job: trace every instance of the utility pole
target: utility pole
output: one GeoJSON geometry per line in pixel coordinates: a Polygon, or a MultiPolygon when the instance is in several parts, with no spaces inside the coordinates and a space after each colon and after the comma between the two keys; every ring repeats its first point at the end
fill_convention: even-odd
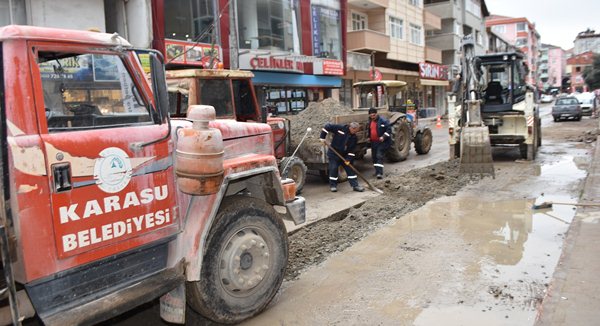
{"type": "Polygon", "coordinates": [[[228,4],[229,6],[229,39],[230,61],[230,69],[235,70],[239,69],[239,60],[238,45],[236,17],[237,9],[236,11],[237,5],[237,0],[229,0],[228,4]]]}

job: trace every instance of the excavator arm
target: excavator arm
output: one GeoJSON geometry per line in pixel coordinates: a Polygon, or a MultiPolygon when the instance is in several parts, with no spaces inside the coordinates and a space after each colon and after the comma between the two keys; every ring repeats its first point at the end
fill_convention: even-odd
{"type": "Polygon", "coordinates": [[[459,120],[460,132],[460,170],[462,173],[479,174],[489,174],[495,177],[491,149],[490,137],[488,127],[484,124],[481,113],[481,109],[482,103],[481,99],[482,89],[482,74],[479,60],[474,54],[474,43],[472,35],[467,35],[463,40],[462,72],[458,81],[461,84],[454,88],[461,93],[462,104],[461,116],[459,120]]]}

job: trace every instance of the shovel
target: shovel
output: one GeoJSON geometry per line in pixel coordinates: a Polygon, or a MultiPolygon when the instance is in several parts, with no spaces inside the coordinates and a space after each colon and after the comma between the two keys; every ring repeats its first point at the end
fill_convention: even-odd
{"type": "MultiPolygon", "coordinates": [[[[376,192],[380,194],[383,194],[384,192],[374,186],[351,164],[349,162],[348,165],[356,174],[358,176],[367,184],[369,188],[376,192]]],[[[346,162],[347,160],[338,152],[328,143],[324,142],[327,147],[339,157],[342,161],[346,162]]]]}

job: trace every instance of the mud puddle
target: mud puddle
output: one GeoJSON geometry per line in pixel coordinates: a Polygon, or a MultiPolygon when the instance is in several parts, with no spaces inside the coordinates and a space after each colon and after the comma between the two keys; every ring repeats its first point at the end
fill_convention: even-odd
{"type": "MultiPolygon", "coordinates": [[[[294,282],[286,282],[271,308],[247,323],[252,326],[272,323],[306,325],[312,324],[347,325],[375,324],[386,325],[532,325],[559,259],[565,235],[576,212],[574,205],[554,205],[548,209],[532,209],[533,205],[545,201],[576,202],[586,172],[577,158],[584,154],[582,150],[570,148],[562,155],[542,154],[538,163],[499,163],[496,178],[469,184],[454,196],[442,196],[374,231],[342,252],[334,252],[321,264],[307,270],[294,282]]],[[[383,198],[372,207],[373,200],[349,215],[362,218],[364,212],[395,213],[391,206],[403,204],[403,196],[409,196],[412,203],[427,192],[408,193],[399,187],[399,193],[392,193],[397,199],[383,198]]],[[[438,175],[430,170],[430,176],[435,180],[438,175]]]]}

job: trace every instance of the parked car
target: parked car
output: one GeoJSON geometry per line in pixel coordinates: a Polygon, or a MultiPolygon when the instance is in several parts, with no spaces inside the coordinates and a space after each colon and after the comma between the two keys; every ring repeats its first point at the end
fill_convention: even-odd
{"type": "Polygon", "coordinates": [[[562,97],[557,99],[552,109],[552,115],[555,122],[564,119],[574,119],[578,121],[582,119],[582,109],[578,99],[573,96],[568,96],[566,97],[562,97]]]}
{"type": "Polygon", "coordinates": [[[550,103],[554,101],[554,97],[552,95],[548,94],[543,94],[540,99],[540,102],[543,103],[550,103]]]}
{"type": "Polygon", "coordinates": [[[591,116],[596,106],[596,97],[594,93],[589,92],[586,92],[579,94],[576,96],[580,103],[582,110],[582,114],[585,116],[591,116]]]}

